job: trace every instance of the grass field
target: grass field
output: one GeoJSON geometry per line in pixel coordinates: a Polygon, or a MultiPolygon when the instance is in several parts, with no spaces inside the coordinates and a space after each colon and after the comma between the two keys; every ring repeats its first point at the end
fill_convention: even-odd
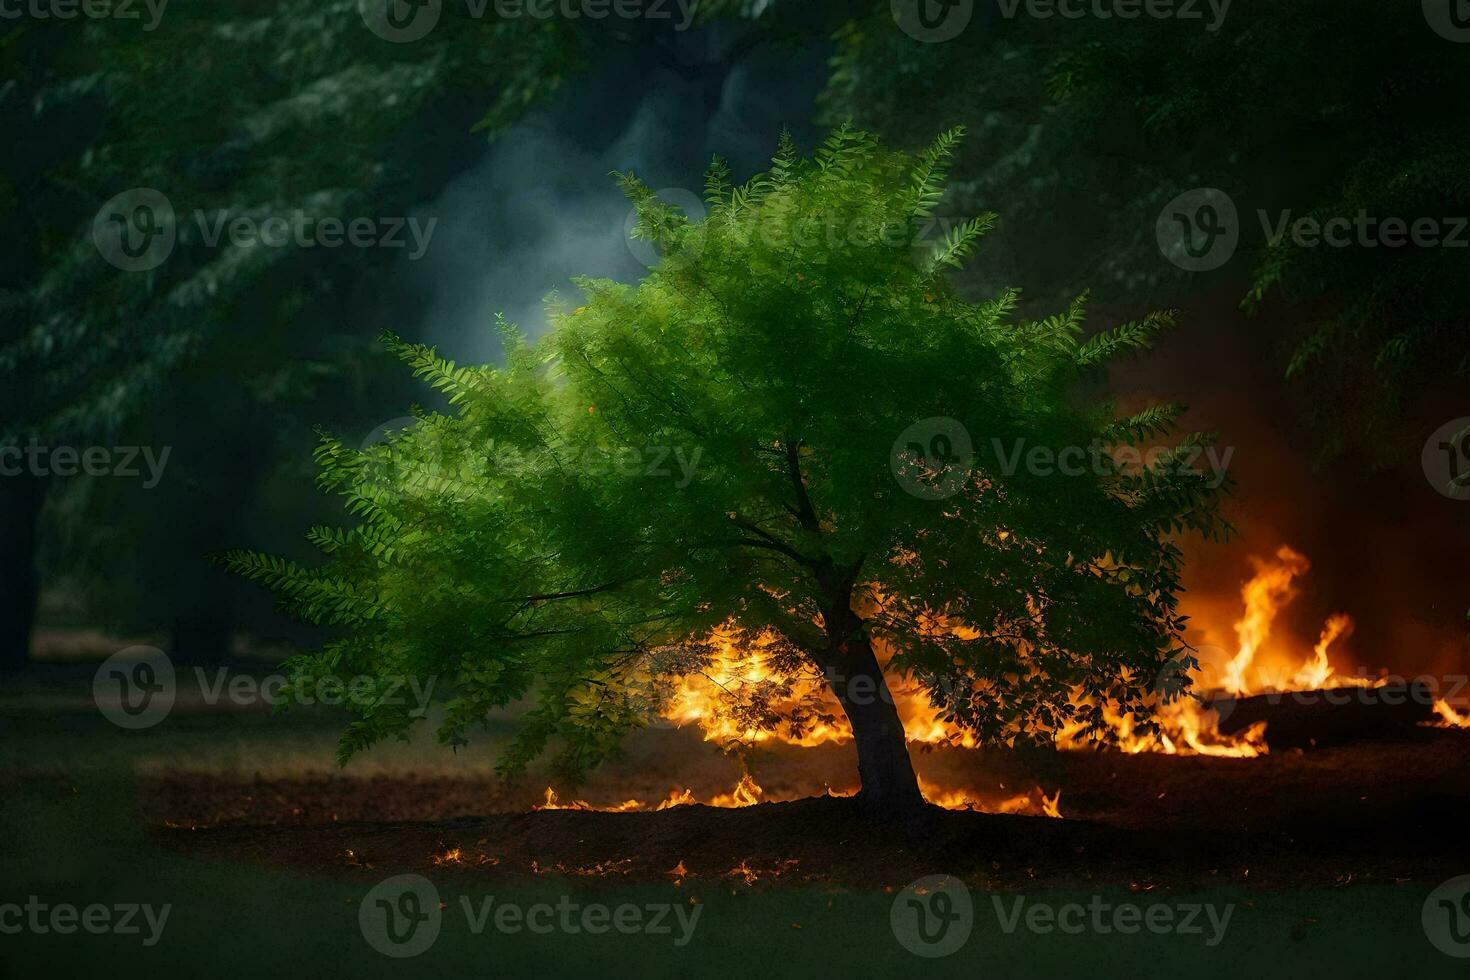
{"type": "MultiPolygon", "coordinates": [[[[900,891],[808,880],[740,882],[711,877],[669,881],[564,875],[495,875],[464,868],[424,869],[446,907],[436,942],[413,959],[391,959],[369,945],[358,918],[365,894],[392,871],[348,866],[335,873],[285,867],[278,862],[171,846],[145,816],[140,787],[159,771],[246,778],[261,770],[276,776],[330,771],[336,719],[302,713],[279,716],[260,711],[178,710],[162,724],[142,732],[123,732],[105,721],[89,702],[90,672],[78,666],[11,686],[0,698],[0,786],[5,794],[0,830],[0,902],[114,906],[128,902],[171,907],[157,942],[146,946],[147,926],[137,935],[42,932],[31,928],[0,934],[0,970],[5,977],[78,976],[97,969],[115,975],[315,976],[891,976],[1022,977],[1463,976],[1467,965],[1434,949],[1421,926],[1421,908],[1435,881],[1377,879],[1344,887],[1261,888],[1233,873],[1213,886],[1133,891],[1125,881],[1048,880],[1034,888],[1010,886],[992,896],[972,881],[973,930],[959,951],[941,958],[922,958],[901,944],[889,916],[900,891]],[[994,906],[996,895],[1003,906],[1093,902],[1231,907],[1228,929],[1213,947],[1204,935],[1004,930],[994,906]],[[476,910],[491,896],[497,905],[674,905],[701,909],[685,944],[674,934],[500,931],[492,923],[476,934],[461,902],[476,910]]],[[[493,746],[484,744],[458,756],[416,745],[389,749],[363,760],[362,772],[486,776],[493,746]]],[[[1395,827],[1406,849],[1414,849],[1413,828],[1395,827]]],[[[1470,869],[1445,865],[1446,880],[1470,869]]]]}

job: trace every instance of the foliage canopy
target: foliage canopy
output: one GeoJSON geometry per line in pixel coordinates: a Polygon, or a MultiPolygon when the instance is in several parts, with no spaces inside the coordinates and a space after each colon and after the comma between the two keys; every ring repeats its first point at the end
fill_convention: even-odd
{"type": "MultiPolygon", "coordinates": [[[[926,240],[960,132],[948,132],[914,158],[883,147],[870,135],[842,127],[807,159],[784,137],[770,170],[735,188],[718,159],[707,174],[708,216],[693,222],[630,175],[622,180],[638,214],[637,234],[655,242],[664,258],[638,285],[583,279],[580,306],[548,301],[549,333],[530,344],[508,326],[504,366],[462,366],[394,337],[387,344],[454,407],[452,414],[416,411],[418,423],[363,451],[325,435],[317,452],[322,487],[342,497],[356,524],[311,530],[326,561],[312,568],[246,550],[225,556],[227,566],[274,589],[289,612],[342,629],[339,637],[295,665],[311,676],[376,677],[385,693],[395,677],[435,675],[445,696],[439,738],[460,744],[492,709],[531,699],[503,768],[511,775],[553,743],[561,769],[574,774],[614,750],[623,731],[647,721],[676,677],[699,670],[714,653],[710,631],[731,624],[787,666],[831,679],[854,636],[873,643],[889,674],[919,682],[949,719],[993,741],[1044,739],[1071,719],[1107,738],[1099,711],[1106,702],[1146,724],[1159,676],[1177,677],[1191,664],[1176,606],[1181,555],[1170,539],[1180,531],[1224,532],[1214,504],[1221,489],[1184,463],[1204,437],[1190,434],[1144,469],[1104,462],[1075,477],[1008,465],[1015,448],[1150,444],[1170,429],[1179,409],[1157,405],[1129,418],[1087,392],[1111,357],[1142,347],[1171,320],[1165,313],[1087,337],[1081,300],[1040,322],[1018,320],[1014,290],[981,304],[964,300],[945,281],[994,220],[987,214],[926,240]],[[951,496],[907,492],[935,475],[894,440],[915,421],[957,419],[975,437],[962,484],[951,496]],[[660,475],[648,464],[661,451],[694,463],[683,480],[660,475]]],[[[403,707],[369,695],[343,741],[344,756],[385,736],[404,736],[414,721],[403,707]]]]}

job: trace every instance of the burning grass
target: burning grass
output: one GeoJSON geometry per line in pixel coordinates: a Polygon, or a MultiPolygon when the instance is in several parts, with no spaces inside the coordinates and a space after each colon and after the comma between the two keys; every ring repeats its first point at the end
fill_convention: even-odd
{"type": "MultiPolygon", "coordinates": [[[[928,771],[968,770],[975,781],[1015,786],[1042,779],[1061,788],[1067,820],[1053,820],[965,810],[939,811],[927,835],[911,840],[901,829],[870,824],[846,798],[820,795],[791,802],[724,808],[695,803],[609,813],[564,804],[537,812],[508,800],[495,782],[333,777],[245,782],[185,775],[144,779],[139,802],[154,833],[171,846],[218,857],[280,863],[301,872],[338,876],[412,871],[519,877],[558,875],[589,882],[639,880],[701,888],[756,888],[811,884],[896,888],[940,865],[977,885],[1031,886],[1038,882],[1087,879],[1143,887],[1233,882],[1258,887],[1332,886],[1351,882],[1442,879],[1443,869],[1470,861],[1460,828],[1470,800],[1470,755],[1463,732],[1422,729],[1414,742],[1368,743],[1240,760],[1178,755],[1062,752],[1036,758],[1012,753],[938,750],[919,760],[928,771]]],[[[770,762],[773,784],[795,786],[790,768],[814,750],[793,749],[770,762]]]]}

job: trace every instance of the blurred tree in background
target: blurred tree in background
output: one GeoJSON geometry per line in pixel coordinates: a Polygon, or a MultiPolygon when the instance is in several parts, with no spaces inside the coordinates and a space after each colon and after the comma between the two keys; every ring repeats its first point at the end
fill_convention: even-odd
{"type": "MultiPolygon", "coordinates": [[[[14,145],[0,174],[0,221],[17,257],[0,271],[0,446],[171,446],[170,477],[148,492],[119,480],[22,476],[0,479],[0,664],[24,662],[41,575],[36,558],[43,550],[45,567],[86,595],[78,615],[122,628],[167,629],[185,656],[219,656],[239,616],[240,591],[202,561],[201,554],[258,525],[266,534],[289,514],[309,513],[298,453],[281,451],[302,437],[296,411],[311,404],[314,420],[359,416],[403,384],[370,340],[411,302],[382,278],[395,253],[382,249],[237,246],[226,237],[210,243],[193,214],[210,227],[300,213],[308,219],[406,216],[477,159],[487,138],[543,102],[591,62],[610,53],[640,49],[719,82],[753,42],[742,38],[714,65],[683,64],[672,49],[669,23],[471,16],[468,9],[446,4],[433,31],[397,44],[369,25],[371,5],[356,0],[175,1],[146,31],[138,20],[14,20],[4,36],[0,118],[14,145]],[[107,263],[92,239],[98,209],[122,192],[149,187],[165,195],[174,212],[176,242],[164,262],[142,272],[107,263]],[[49,491],[54,522],[39,526],[49,491]]],[[[707,3],[699,16],[739,19],[746,34],[790,35],[773,17],[745,31],[762,4],[707,3]]]]}
{"type": "Polygon", "coordinates": [[[1470,83],[1467,49],[1437,32],[1420,0],[1373,2],[1236,0],[1218,25],[1206,4],[1196,5],[1200,19],[1029,17],[1024,2],[1007,18],[997,4],[977,3],[970,23],[951,40],[925,44],[896,29],[886,2],[843,28],[825,103],[830,120],[851,119],[907,146],[917,146],[938,126],[963,122],[974,135],[956,169],[956,213],[987,207],[1004,210],[996,245],[973,272],[977,293],[1014,281],[1040,282],[1043,305],[1087,283],[1103,303],[1171,305],[1213,286],[1233,283],[1247,308],[1281,300],[1292,304],[1301,329],[1283,343],[1282,368],[1305,384],[1301,407],[1313,423],[1323,455],[1419,442],[1423,434],[1395,430],[1406,403],[1424,390],[1453,391],[1470,375],[1470,247],[1462,229],[1459,247],[1299,247],[1288,234],[1272,244],[1257,212],[1265,209],[1273,232],[1285,210],[1296,218],[1432,218],[1450,235],[1455,217],[1470,214],[1470,138],[1451,97],[1470,83]],[[1235,260],[1215,273],[1185,271],[1165,259],[1154,230],[1161,212],[1178,194],[1200,187],[1221,188],[1236,204],[1241,238],[1235,260]]]}

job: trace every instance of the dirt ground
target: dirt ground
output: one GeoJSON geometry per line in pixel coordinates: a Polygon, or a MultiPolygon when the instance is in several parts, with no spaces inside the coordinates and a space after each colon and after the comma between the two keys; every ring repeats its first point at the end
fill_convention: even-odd
{"type": "MultiPolygon", "coordinates": [[[[1359,744],[1245,760],[1090,752],[1032,754],[940,752],[921,760],[921,769],[953,786],[963,771],[970,783],[1024,786],[1030,773],[1046,789],[1060,789],[1063,820],[937,809],[918,833],[865,821],[850,799],[823,796],[731,809],[689,804],[657,812],[527,811],[540,795],[525,788],[510,791],[491,779],[324,775],[289,778],[225,778],[196,773],[164,772],[140,779],[138,804],[149,830],[165,847],[330,875],[449,868],[491,877],[549,874],[665,881],[705,878],[761,887],[790,883],[897,888],[936,865],[990,888],[1084,880],[1142,890],[1227,883],[1264,887],[1335,887],[1357,882],[1403,882],[1445,878],[1446,869],[1470,867],[1470,850],[1461,831],[1470,796],[1470,740],[1464,733],[1435,731],[1409,742],[1359,744]]],[[[797,780],[782,772],[783,756],[766,764],[788,793],[797,780]]]]}

